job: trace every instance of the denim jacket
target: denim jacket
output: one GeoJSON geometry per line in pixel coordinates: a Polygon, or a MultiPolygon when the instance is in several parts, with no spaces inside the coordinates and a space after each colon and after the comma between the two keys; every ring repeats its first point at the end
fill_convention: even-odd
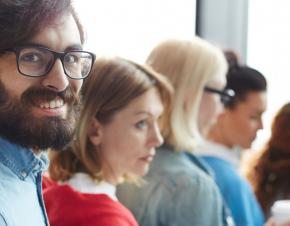
{"type": "Polygon", "coordinates": [[[145,185],[140,187],[130,184],[125,184],[118,187],[117,194],[119,200],[131,210],[141,226],[219,226],[223,225],[222,212],[222,200],[219,192],[212,178],[211,178],[194,164],[182,153],[175,152],[168,147],[164,146],[157,150],[156,156],[151,165],[149,173],[145,178],[145,185]]]}
{"type": "Polygon", "coordinates": [[[48,161],[46,154],[42,154],[38,157],[35,156],[31,150],[15,145],[0,137],[0,226],[48,226],[48,223],[42,198],[41,175],[42,171],[47,169],[48,161]]]}

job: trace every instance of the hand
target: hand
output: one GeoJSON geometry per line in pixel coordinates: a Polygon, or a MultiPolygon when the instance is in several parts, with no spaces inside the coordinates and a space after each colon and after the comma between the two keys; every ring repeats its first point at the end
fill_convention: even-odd
{"type": "Polygon", "coordinates": [[[273,217],[271,217],[265,224],[264,226],[275,226],[273,217]]]}
{"type": "MultiPolygon", "coordinates": [[[[265,224],[264,226],[276,226],[274,220],[272,216],[265,224]]],[[[288,222],[287,222],[281,225],[282,226],[290,226],[290,221],[288,222]]]]}

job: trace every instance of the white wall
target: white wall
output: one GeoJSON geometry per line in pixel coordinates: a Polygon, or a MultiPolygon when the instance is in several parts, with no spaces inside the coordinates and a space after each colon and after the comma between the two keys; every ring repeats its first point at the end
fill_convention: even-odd
{"type": "Polygon", "coordinates": [[[198,23],[199,21],[198,30],[198,35],[199,35],[209,41],[218,45],[223,48],[232,49],[238,52],[244,62],[247,54],[247,46],[248,4],[249,0],[200,0],[199,3],[198,23]]]}
{"type": "Polygon", "coordinates": [[[267,78],[269,87],[268,96],[268,109],[264,117],[264,121],[265,129],[258,134],[258,138],[255,143],[255,147],[260,147],[270,135],[270,126],[272,118],[278,109],[285,103],[290,101],[290,12],[290,1],[286,0],[251,0],[249,3],[249,21],[248,44],[248,64],[260,70],[267,78]]]}
{"type": "Polygon", "coordinates": [[[194,36],[195,30],[195,0],[106,0],[102,1],[84,0],[75,0],[75,5],[87,30],[88,37],[86,49],[92,50],[99,55],[116,55],[134,60],[138,62],[143,62],[150,51],[159,41],[169,38],[177,38],[190,39],[194,36]]]}

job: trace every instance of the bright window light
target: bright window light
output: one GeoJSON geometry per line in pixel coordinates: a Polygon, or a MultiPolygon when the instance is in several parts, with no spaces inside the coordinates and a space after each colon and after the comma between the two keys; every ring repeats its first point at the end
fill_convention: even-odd
{"type": "Polygon", "coordinates": [[[83,24],[87,32],[87,43],[85,48],[96,53],[98,55],[115,55],[137,61],[142,63],[155,45],[162,40],[170,38],[191,39],[195,33],[195,0],[107,0],[103,1],[81,0],[75,0],[74,3],[83,24]]]}
{"type": "Polygon", "coordinates": [[[268,109],[264,116],[264,129],[258,135],[258,136],[254,146],[259,147],[267,140],[270,135],[270,128],[272,119],[280,107],[290,100],[290,31],[289,27],[290,15],[290,1],[278,0],[257,0],[253,1],[249,1],[249,21],[248,44],[248,64],[259,70],[266,76],[268,83],[268,109]]]}

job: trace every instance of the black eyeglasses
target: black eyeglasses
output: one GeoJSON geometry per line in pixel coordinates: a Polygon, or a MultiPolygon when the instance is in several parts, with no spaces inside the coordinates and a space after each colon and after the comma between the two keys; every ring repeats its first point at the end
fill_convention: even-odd
{"type": "Polygon", "coordinates": [[[235,94],[234,90],[230,89],[219,90],[211,87],[205,86],[204,89],[204,91],[217,94],[220,95],[221,101],[225,106],[229,104],[232,100],[234,98],[235,94]]]}
{"type": "Polygon", "coordinates": [[[6,49],[6,51],[11,51],[16,54],[17,68],[20,74],[25,76],[36,77],[45,76],[50,72],[54,65],[56,60],[59,59],[61,60],[64,72],[69,78],[78,80],[86,78],[89,74],[92,68],[95,59],[95,55],[90,52],[79,50],[75,50],[64,52],[58,52],[44,47],[32,46],[21,46],[23,47],[18,47],[6,49]]]}

